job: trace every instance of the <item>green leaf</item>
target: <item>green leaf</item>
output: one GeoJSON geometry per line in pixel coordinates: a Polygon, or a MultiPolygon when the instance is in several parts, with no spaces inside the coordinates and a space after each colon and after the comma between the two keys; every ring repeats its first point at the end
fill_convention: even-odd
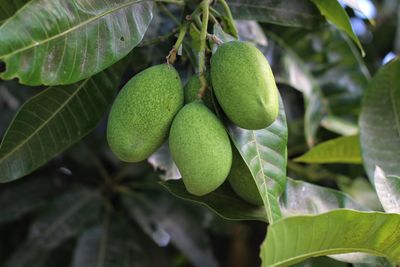
{"type": "Polygon", "coordinates": [[[337,0],[311,0],[318,8],[320,10],[321,14],[325,16],[327,20],[334,24],[337,28],[346,33],[356,43],[360,50],[363,56],[365,56],[365,53],[361,44],[358,38],[353,31],[352,27],[350,23],[350,19],[346,12],[337,0]]]}
{"type": "Polygon", "coordinates": [[[280,108],[278,117],[275,122],[265,129],[257,130],[248,130],[240,128],[232,124],[228,125],[228,130],[234,144],[249,168],[262,198],[267,212],[267,219],[271,224],[282,217],[279,206],[278,199],[285,189],[286,179],[287,149],[288,131],[286,121],[286,117],[282,100],[280,98],[280,108]]]}
{"type": "MultiPolygon", "coordinates": [[[[304,118],[305,122],[304,129],[308,145],[311,146],[315,144],[317,131],[320,125],[332,131],[338,132],[331,123],[326,123],[325,119],[334,117],[336,122],[340,120],[352,125],[357,124],[363,92],[368,84],[369,72],[351,40],[347,36],[340,33],[335,27],[320,27],[312,31],[306,31],[302,29],[275,27],[268,27],[266,33],[269,38],[269,53],[276,54],[281,54],[279,61],[275,61],[274,72],[278,82],[286,83],[302,92],[304,96],[306,109],[304,118]]],[[[354,127],[350,126],[350,131],[354,131],[354,127]]],[[[343,126],[341,130],[345,130],[343,126]]]]}
{"type": "Polygon", "coordinates": [[[262,22],[277,24],[287,26],[312,28],[323,20],[322,19],[317,9],[306,0],[299,0],[295,1],[287,0],[274,1],[266,0],[227,0],[229,6],[235,19],[256,20],[262,22]]]}
{"type": "Polygon", "coordinates": [[[84,137],[94,129],[112,102],[122,73],[120,63],[108,70],[77,84],[67,86],[51,87],[43,91],[31,99],[22,106],[9,127],[0,145],[0,182],[9,182],[27,175],[84,137]]]}
{"type": "Polygon", "coordinates": [[[45,176],[41,177],[31,177],[25,180],[7,185],[0,192],[0,223],[12,221],[18,219],[24,215],[40,208],[50,202],[50,198],[56,195],[60,190],[60,181],[56,179],[45,176]]]}
{"type": "Polygon", "coordinates": [[[400,152],[400,74],[400,60],[396,59],[381,68],[371,81],[365,94],[363,101],[360,122],[361,149],[364,165],[370,180],[373,184],[375,167],[378,166],[388,175],[400,176],[400,152]]]}
{"type": "Polygon", "coordinates": [[[286,218],[269,226],[267,237],[262,246],[261,250],[262,266],[268,267],[277,266],[288,266],[302,261],[308,258],[318,256],[344,253],[359,252],[368,253],[389,258],[396,263],[400,263],[400,246],[398,242],[400,238],[400,233],[397,228],[400,223],[400,215],[396,214],[388,214],[377,212],[363,212],[348,210],[336,210],[324,214],[312,216],[302,216],[286,218]]]}
{"type": "Polygon", "coordinates": [[[281,210],[285,217],[310,214],[319,214],[341,208],[360,210],[367,210],[352,199],[352,198],[343,192],[328,188],[319,186],[302,181],[295,180],[288,178],[285,192],[280,199],[281,210]]]}
{"type": "Polygon", "coordinates": [[[386,176],[382,169],[377,166],[375,172],[374,178],[375,186],[376,191],[380,201],[384,209],[388,213],[400,213],[400,177],[396,176],[386,176]]]}
{"type": "Polygon", "coordinates": [[[82,236],[79,239],[74,253],[72,267],[92,267],[137,266],[144,266],[144,259],[146,255],[143,251],[137,251],[141,249],[134,240],[135,236],[129,224],[125,221],[116,219],[116,215],[106,214],[104,217],[102,225],[91,228],[84,232],[82,236]]]}
{"type": "Polygon", "coordinates": [[[101,207],[101,201],[98,193],[84,188],[76,187],[65,193],[55,200],[51,207],[42,212],[35,220],[31,226],[28,237],[28,241],[31,246],[38,247],[45,249],[51,249],[56,247],[62,242],[81,233],[86,227],[90,226],[98,220],[101,207]]]}
{"type": "Polygon", "coordinates": [[[229,184],[225,183],[214,191],[206,195],[201,197],[193,195],[187,192],[186,188],[181,180],[170,181],[162,182],[161,183],[166,189],[176,196],[186,200],[201,204],[209,208],[225,219],[236,220],[256,220],[266,222],[267,218],[265,210],[263,207],[256,207],[246,202],[234,193],[229,184]]]}
{"type": "Polygon", "coordinates": [[[303,155],[294,160],[298,162],[311,163],[340,163],[361,164],[362,162],[359,141],[359,136],[357,135],[355,136],[348,136],[336,138],[322,143],[314,147],[303,155]]]}
{"type": "Polygon", "coordinates": [[[0,0],[0,25],[2,24],[10,17],[20,8],[28,2],[30,0],[12,0],[14,1],[6,0],[0,0]]]}
{"type": "Polygon", "coordinates": [[[134,193],[123,197],[123,203],[126,209],[131,216],[154,241],[160,246],[166,246],[171,241],[178,249],[184,253],[194,266],[203,267],[203,266],[214,267],[218,265],[210,248],[211,244],[206,232],[201,223],[204,219],[204,215],[199,215],[192,205],[185,205],[185,202],[179,201],[166,194],[150,195],[139,194],[135,192],[134,193]]]}
{"type": "Polygon", "coordinates": [[[103,70],[124,57],[141,41],[152,18],[153,2],[141,0],[103,1],[90,1],[39,0],[31,1],[20,10],[0,27],[0,59],[6,63],[6,71],[0,74],[0,78],[5,79],[19,78],[20,83],[34,85],[44,84],[49,85],[70,84],[87,78],[103,70]]]}

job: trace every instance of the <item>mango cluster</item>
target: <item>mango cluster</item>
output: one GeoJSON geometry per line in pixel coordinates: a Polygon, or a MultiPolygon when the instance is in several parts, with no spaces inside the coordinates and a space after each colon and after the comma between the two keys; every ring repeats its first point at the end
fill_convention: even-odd
{"type": "Polygon", "coordinates": [[[252,130],[265,128],[275,121],[278,114],[278,93],[273,74],[268,62],[260,51],[250,43],[235,41],[221,45],[211,59],[211,68],[207,79],[214,90],[207,90],[202,100],[197,99],[201,84],[198,76],[193,76],[183,89],[180,78],[175,68],[166,64],[154,66],[143,71],[135,76],[126,84],[117,97],[112,107],[108,121],[107,138],[112,151],[123,161],[136,162],[146,159],[160,147],[168,138],[171,154],[182,176],[183,181],[188,192],[200,196],[210,193],[217,188],[227,179],[235,192],[245,200],[256,205],[262,205],[262,201],[252,176],[240,154],[232,145],[225,127],[213,111],[219,105],[229,119],[239,127],[252,130]]]}

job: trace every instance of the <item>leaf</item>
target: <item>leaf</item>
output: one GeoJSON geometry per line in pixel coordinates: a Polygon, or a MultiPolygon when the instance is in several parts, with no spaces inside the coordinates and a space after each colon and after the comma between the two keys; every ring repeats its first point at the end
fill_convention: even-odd
{"type": "Polygon", "coordinates": [[[50,87],[32,98],[21,107],[7,131],[0,145],[0,182],[9,182],[27,175],[84,137],[94,129],[112,102],[122,73],[121,64],[115,66],[108,70],[77,84],[66,86],[50,87]]]}
{"type": "Polygon", "coordinates": [[[298,162],[311,163],[340,163],[361,164],[362,162],[359,141],[359,135],[354,136],[340,137],[324,142],[312,148],[308,152],[301,156],[294,160],[298,162]]]}
{"type": "Polygon", "coordinates": [[[287,150],[288,131],[286,121],[286,117],[283,105],[282,99],[280,99],[280,108],[278,117],[275,122],[265,129],[257,130],[248,130],[240,128],[232,124],[228,125],[228,131],[234,144],[249,168],[251,172],[264,203],[267,214],[268,222],[272,223],[282,217],[278,202],[278,198],[283,192],[285,188],[286,178],[287,150]]]}
{"type": "Polygon", "coordinates": [[[30,0],[15,0],[11,1],[7,0],[0,0],[0,25],[2,24],[10,17],[20,8],[28,2],[30,0]]]}
{"type": "Polygon", "coordinates": [[[376,191],[380,201],[384,209],[388,213],[400,213],[400,177],[396,176],[386,176],[382,169],[377,166],[375,172],[374,178],[375,186],[376,191]]]}
{"type": "Polygon", "coordinates": [[[204,216],[199,216],[193,208],[193,206],[187,206],[166,194],[159,194],[156,196],[153,194],[146,196],[142,194],[135,193],[127,195],[123,198],[123,202],[126,209],[130,215],[143,229],[149,235],[161,246],[166,246],[171,241],[178,249],[184,253],[194,266],[203,267],[216,267],[218,264],[212,253],[211,247],[211,243],[205,231],[202,226],[201,222],[204,221],[204,216]]]}
{"type": "Polygon", "coordinates": [[[161,183],[166,189],[176,196],[186,200],[201,204],[209,208],[225,219],[236,220],[256,220],[266,222],[266,213],[264,208],[257,207],[247,203],[234,193],[230,186],[226,183],[225,183],[214,191],[201,197],[188,193],[182,181],[178,180],[174,181],[170,180],[171,181],[161,182],[161,183]]]}
{"type": "Polygon", "coordinates": [[[303,0],[294,1],[286,0],[275,1],[267,0],[227,0],[229,6],[235,19],[257,20],[257,21],[295,27],[302,27],[311,28],[318,24],[322,19],[316,8],[307,1],[303,0]]]}
{"type": "Polygon", "coordinates": [[[106,214],[104,217],[102,225],[91,228],[84,232],[83,234],[79,239],[74,253],[72,267],[92,267],[135,266],[144,266],[144,259],[146,254],[139,250],[140,248],[133,238],[135,237],[129,224],[124,221],[113,218],[116,215],[106,214]]]}
{"type": "Polygon", "coordinates": [[[363,56],[365,56],[365,53],[361,44],[358,38],[353,31],[352,27],[350,23],[350,19],[346,12],[337,0],[311,0],[317,6],[321,13],[321,14],[325,16],[327,20],[334,24],[337,28],[346,33],[356,43],[360,50],[363,56]]]}
{"type": "Polygon", "coordinates": [[[38,85],[42,84],[49,85],[70,84],[87,78],[103,70],[127,55],[142,39],[152,18],[153,2],[140,0],[102,1],[90,1],[76,0],[72,1],[56,0],[39,0],[31,1],[20,10],[0,27],[0,58],[6,65],[6,71],[0,74],[0,78],[5,79],[19,78],[20,83],[32,85],[38,85]]]}
{"type": "Polygon", "coordinates": [[[18,219],[24,215],[40,208],[47,204],[50,200],[50,198],[57,194],[60,190],[60,185],[58,180],[45,176],[41,177],[31,177],[20,182],[10,184],[1,190],[0,199],[0,223],[9,222],[18,219]]]}
{"type": "Polygon", "coordinates": [[[319,186],[302,181],[299,181],[288,178],[284,195],[280,199],[281,210],[285,217],[310,214],[319,214],[341,208],[360,210],[367,210],[352,199],[352,198],[343,192],[324,187],[319,186]]]}
{"type": "Polygon", "coordinates": [[[400,235],[398,228],[400,221],[400,215],[396,214],[388,214],[377,212],[363,212],[348,210],[336,210],[324,214],[312,216],[299,216],[286,218],[269,226],[267,237],[262,246],[261,251],[261,257],[263,261],[263,266],[286,266],[300,262],[311,257],[333,254],[356,252],[364,252],[386,257],[397,263],[400,263],[400,246],[398,242],[400,235]]]}
{"type": "Polygon", "coordinates": [[[364,96],[359,125],[360,123],[361,150],[365,169],[372,183],[374,179],[374,172],[377,165],[389,176],[400,176],[400,152],[400,75],[400,60],[396,59],[381,68],[373,78],[364,96]]]}
{"type": "Polygon", "coordinates": [[[354,45],[347,36],[340,33],[335,27],[320,27],[312,31],[306,31],[302,29],[275,27],[269,27],[266,32],[270,43],[267,53],[281,54],[279,61],[275,61],[273,68],[278,82],[286,83],[302,92],[304,96],[306,109],[304,129],[308,145],[311,146],[315,144],[317,131],[320,124],[330,130],[336,130],[323,122],[325,118],[333,117],[337,120],[346,121],[346,124],[357,124],[363,92],[368,84],[369,72],[354,45]]]}
{"type": "Polygon", "coordinates": [[[35,220],[31,226],[28,237],[28,241],[31,246],[38,247],[45,249],[51,249],[56,247],[62,242],[80,233],[87,227],[96,222],[98,218],[101,206],[100,197],[96,192],[83,188],[76,187],[57,198],[51,207],[40,214],[35,220]]]}

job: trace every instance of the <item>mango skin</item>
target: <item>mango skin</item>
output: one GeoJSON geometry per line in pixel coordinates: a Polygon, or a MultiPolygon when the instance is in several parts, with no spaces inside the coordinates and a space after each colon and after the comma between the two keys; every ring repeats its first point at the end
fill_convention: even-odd
{"type": "Polygon", "coordinates": [[[172,122],[175,115],[183,105],[183,91],[180,77],[174,68],[165,64],[161,64],[149,68],[134,76],[123,88],[118,95],[113,104],[108,120],[107,137],[110,148],[119,159],[128,162],[138,162],[147,158],[161,146],[166,139],[172,122]]]}
{"type": "Polygon", "coordinates": [[[234,192],[247,202],[257,206],[263,206],[263,201],[261,197],[256,184],[249,169],[239,153],[235,147],[233,150],[233,157],[232,166],[229,174],[227,179],[231,186],[234,192]]]}
{"type": "MultiPolygon", "coordinates": [[[[184,88],[184,99],[185,105],[194,101],[198,101],[198,94],[201,87],[201,83],[199,78],[198,75],[193,75],[186,84],[184,88]]],[[[212,94],[212,88],[208,88],[204,95],[202,99],[205,105],[211,109],[213,109],[212,94]]],[[[206,74],[206,79],[210,80],[209,74],[206,74]]]]}
{"type": "Polygon", "coordinates": [[[227,133],[223,125],[214,114],[205,106],[199,102],[193,102],[183,107],[176,116],[172,124],[169,137],[169,145],[172,156],[182,176],[183,181],[188,192],[197,196],[201,196],[211,192],[220,186],[226,179],[231,167],[232,161],[232,151],[230,141],[227,133]]]}
{"type": "Polygon", "coordinates": [[[253,45],[247,42],[234,41],[222,44],[211,58],[211,77],[216,97],[218,101],[228,118],[237,125],[242,128],[255,130],[265,128],[274,122],[278,115],[279,110],[278,91],[272,71],[268,62],[262,53],[253,45]]]}

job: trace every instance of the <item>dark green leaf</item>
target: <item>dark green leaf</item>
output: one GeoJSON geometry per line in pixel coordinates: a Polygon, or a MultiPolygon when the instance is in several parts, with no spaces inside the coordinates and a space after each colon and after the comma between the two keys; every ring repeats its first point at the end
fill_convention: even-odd
{"type": "Polygon", "coordinates": [[[324,142],[312,148],[308,152],[301,156],[295,159],[295,161],[307,163],[346,163],[361,164],[362,162],[359,141],[359,135],[354,136],[349,136],[341,137],[324,142]]]}
{"type": "Polygon", "coordinates": [[[380,201],[384,209],[388,213],[400,213],[400,177],[396,176],[386,176],[382,169],[377,166],[375,172],[374,178],[375,186],[376,191],[380,201]]]}
{"type": "Polygon", "coordinates": [[[102,225],[91,228],[83,233],[83,234],[79,239],[75,250],[72,267],[109,267],[132,266],[148,266],[145,264],[146,252],[140,251],[140,247],[134,240],[135,236],[129,224],[124,221],[116,219],[116,215],[106,214],[104,219],[102,225]]]}
{"type": "Polygon", "coordinates": [[[400,223],[400,215],[396,214],[388,214],[376,212],[363,212],[348,210],[336,210],[324,214],[313,216],[299,216],[286,218],[277,222],[269,227],[267,237],[262,246],[261,251],[261,257],[263,260],[263,266],[287,266],[294,264],[311,257],[335,254],[357,252],[364,252],[386,257],[397,263],[400,263],[400,246],[398,242],[400,238],[400,233],[397,228],[400,223]]]}
{"type": "Polygon", "coordinates": [[[43,91],[23,105],[15,117],[8,129],[0,146],[0,182],[8,182],[22,177],[30,173],[78,141],[94,129],[112,102],[122,73],[120,63],[108,70],[77,84],[67,86],[51,87],[43,91]]]}
{"type": "Polygon", "coordinates": [[[201,197],[193,195],[187,192],[186,188],[181,180],[177,180],[175,181],[172,180],[160,183],[173,194],[178,197],[204,205],[217,213],[217,214],[226,219],[237,220],[257,220],[266,222],[267,218],[265,210],[263,207],[257,207],[247,203],[234,193],[229,184],[225,183],[214,191],[206,195],[201,197]]]}
{"type": "Polygon", "coordinates": [[[49,202],[51,197],[53,197],[59,191],[60,187],[59,180],[45,176],[43,177],[31,177],[25,180],[5,186],[0,192],[0,223],[2,223],[18,219],[18,218],[43,206],[49,202]]]}
{"type": "Polygon", "coordinates": [[[248,130],[240,128],[232,124],[229,125],[228,130],[233,142],[249,168],[262,198],[264,202],[264,206],[267,212],[268,221],[271,223],[281,218],[282,216],[279,206],[278,199],[285,189],[286,180],[287,146],[288,132],[285,113],[282,100],[280,98],[280,109],[278,117],[275,122],[265,129],[257,130],[248,130]]]}
{"type": "Polygon", "coordinates": [[[374,172],[377,165],[388,175],[400,176],[400,116],[400,60],[397,59],[382,67],[374,77],[368,87],[363,100],[362,109],[360,120],[361,148],[364,166],[371,181],[374,181],[374,172]]]}
{"type": "Polygon", "coordinates": [[[132,0],[114,1],[109,0],[92,2],[84,1],[38,0],[31,1],[0,27],[0,59],[6,63],[6,71],[1,73],[0,77],[4,79],[19,78],[20,82],[24,84],[37,85],[42,84],[49,85],[70,84],[87,78],[105,69],[128,54],[142,39],[152,18],[153,1],[132,0]]]}
{"type": "Polygon", "coordinates": [[[313,27],[322,21],[321,17],[317,10],[309,1],[301,0],[294,1],[288,0],[273,1],[271,0],[227,0],[235,19],[257,20],[257,21],[296,27],[305,27],[309,28],[313,27]]]}
{"type": "Polygon", "coordinates": [[[353,31],[352,27],[350,23],[350,19],[346,12],[337,0],[311,0],[319,9],[321,13],[325,16],[327,20],[334,24],[337,28],[344,32],[353,39],[353,40],[357,45],[361,51],[364,57],[365,53],[360,42],[358,38],[353,31]]]}
{"type": "Polygon", "coordinates": [[[29,232],[28,241],[31,246],[38,247],[45,249],[50,249],[54,248],[67,239],[75,236],[83,231],[87,227],[95,223],[98,219],[101,206],[101,201],[98,193],[84,188],[80,188],[76,187],[62,195],[54,201],[53,205],[39,215],[33,223],[29,232]]]}
{"type": "Polygon", "coordinates": [[[19,9],[29,1],[30,0],[12,0],[14,1],[6,0],[0,0],[0,25],[2,24],[10,17],[19,9]]]}
{"type": "Polygon", "coordinates": [[[135,192],[124,197],[123,202],[130,215],[155,242],[160,246],[166,246],[171,241],[181,251],[188,257],[194,266],[201,267],[216,267],[218,264],[210,249],[211,243],[201,223],[204,219],[196,213],[192,206],[186,205],[167,195],[160,194],[156,196],[153,195],[147,196],[135,192]]]}
{"type": "MultiPolygon", "coordinates": [[[[369,72],[354,45],[347,36],[340,33],[337,29],[330,27],[320,27],[311,32],[300,29],[278,27],[274,29],[268,28],[267,35],[271,44],[271,48],[276,47],[274,43],[278,44],[278,50],[271,52],[283,54],[277,62],[273,65],[278,81],[286,83],[299,90],[304,94],[306,108],[305,121],[305,132],[308,145],[315,145],[315,137],[320,124],[329,130],[343,134],[344,126],[338,132],[337,125],[328,122],[324,119],[334,117],[336,121],[340,120],[340,125],[356,125],[358,118],[363,92],[368,84],[369,72]],[[275,31],[271,35],[271,30],[275,31]]],[[[354,127],[350,127],[351,134],[355,134],[354,127]]]]}

